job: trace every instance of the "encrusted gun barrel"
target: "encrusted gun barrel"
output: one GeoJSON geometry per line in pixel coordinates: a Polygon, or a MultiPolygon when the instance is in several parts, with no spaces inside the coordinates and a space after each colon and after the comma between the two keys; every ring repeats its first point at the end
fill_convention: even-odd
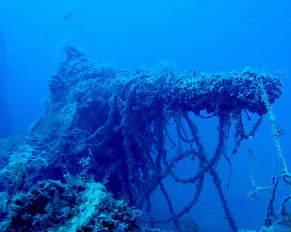
{"type": "Polygon", "coordinates": [[[161,67],[156,71],[140,69],[131,71],[127,70],[117,70],[91,62],[81,53],[70,46],[66,49],[67,53],[67,60],[63,64],[57,75],[52,77],[50,87],[53,99],[61,97],[63,92],[70,91],[75,86],[78,91],[71,92],[83,97],[83,103],[94,96],[93,92],[98,90],[99,97],[109,98],[111,96],[116,95],[122,100],[127,99],[127,104],[130,104],[133,111],[140,110],[144,110],[150,107],[161,107],[161,101],[157,101],[158,99],[162,100],[163,107],[167,110],[175,110],[180,109],[184,111],[192,111],[198,116],[203,109],[209,113],[217,116],[234,111],[248,110],[261,116],[267,112],[264,100],[262,101],[262,92],[266,92],[269,98],[269,103],[273,103],[281,94],[281,80],[264,71],[262,72],[248,68],[241,72],[234,71],[226,73],[207,74],[203,73],[197,77],[195,71],[189,71],[183,74],[176,75],[169,69],[165,67],[161,67]],[[127,96],[131,93],[134,93],[131,97],[127,96]],[[84,95],[90,95],[88,99],[84,95]]]}
{"type": "Polygon", "coordinates": [[[259,72],[250,68],[247,68],[241,73],[234,71],[226,73],[208,74],[203,74],[199,77],[175,77],[167,83],[167,91],[165,94],[166,99],[169,103],[170,107],[184,109],[182,110],[192,111],[196,114],[199,114],[203,110],[218,116],[223,113],[228,113],[235,110],[247,110],[260,115],[265,114],[267,110],[261,96],[263,91],[266,91],[269,97],[269,102],[272,103],[281,95],[281,84],[280,79],[274,77],[269,74],[259,72]]]}

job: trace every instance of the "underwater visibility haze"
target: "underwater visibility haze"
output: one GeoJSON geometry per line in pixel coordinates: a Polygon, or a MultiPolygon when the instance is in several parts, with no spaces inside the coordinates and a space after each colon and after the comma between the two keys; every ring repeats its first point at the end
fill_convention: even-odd
{"type": "Polygon", "coordinates": [[[226,0],[184,1],[170,0],[146,1],[86,0],[38,1],[0,0],[0,208],[0,231],[67,231],[71,232],[124,231],[178,231],[183,232],[246,231],[291,231],[290,114],[291,85],[289,77],[291,66],[291,1],[254,0],[236,1],[226,0]]]}

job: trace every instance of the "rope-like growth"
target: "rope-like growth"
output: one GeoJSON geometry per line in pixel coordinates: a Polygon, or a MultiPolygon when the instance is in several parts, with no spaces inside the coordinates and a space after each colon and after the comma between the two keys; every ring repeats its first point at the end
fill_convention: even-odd
{"type": "Polygon", "coordinates": [[[280,141],[280,137],[281,135],[279,131],[279,127],[277,123],[276,116],[274,112],[273,108],[270,103],[269,96],[266,90],[262,87],[261,88],[261,94],[262,100],[266,107],[268,113],[270,126],[272,131],[272,133],[275,143],[278,153],[279,159],[282,161],[283,165],[283,174],[289,176],[290,176],[290,173],[288,171],[286,159],[284,158],[282,150],[280,141]]]}

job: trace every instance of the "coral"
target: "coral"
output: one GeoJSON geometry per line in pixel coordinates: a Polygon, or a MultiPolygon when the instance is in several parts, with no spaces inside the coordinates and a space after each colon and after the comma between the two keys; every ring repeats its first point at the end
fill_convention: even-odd
{"type": "Polygon", "coordinates": [[[8,206],[9,207],[7,219],[2,222],[0,227],[2,231],[81,231],[141,231],[141,227],[137,225],[137,221],[140,217],[141,213],[138,209],[130,208],[121,200],[117,201],[113,199],[111,195],[105,191],[105,187],[99,183],[92,182],[90,183],[84,183],[80,182],[72,186],[56,181],[40,181],[26,193],[20,194],[12,198],[8,206]]]}
{"type": "Polygon", "coordinates": [[[37,153],[33,147],[26,143],[20,144],[11,151],[10,157],[5,167],[0,170],[0,179],[2,183],[7,186],[2,186],[2,189],[6,189],[12,187],[18,189],[24,187],[27,178],[32,179],[34,178],[34,173],[36,173],[43,168],[47,166],[47,163],[45,159],[42,155],[37,153]]]}

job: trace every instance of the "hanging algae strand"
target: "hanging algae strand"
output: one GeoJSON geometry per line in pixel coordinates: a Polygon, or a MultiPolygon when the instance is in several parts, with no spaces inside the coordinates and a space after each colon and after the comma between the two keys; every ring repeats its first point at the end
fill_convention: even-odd
{"type": "Polygon", "coordinates": [[[276,116],[272,107],[269,101],[269,96],[267,92],[264,88],[264,87],[260,85],[261,94],[262,100],[266,107],[268,113],[270,128],[271,128],[273,137],[275,142],[276,148],[278,152],[279,159],[282,160],[283,166],[283,173],[282,171],[283,176],[287,176],[289,177],[291,176],[288,170],[287,165],[286,159],[284,158],[281,146],[280,139],[281,133],[279,132],[279,128],[277,123],[276,116]]]}

